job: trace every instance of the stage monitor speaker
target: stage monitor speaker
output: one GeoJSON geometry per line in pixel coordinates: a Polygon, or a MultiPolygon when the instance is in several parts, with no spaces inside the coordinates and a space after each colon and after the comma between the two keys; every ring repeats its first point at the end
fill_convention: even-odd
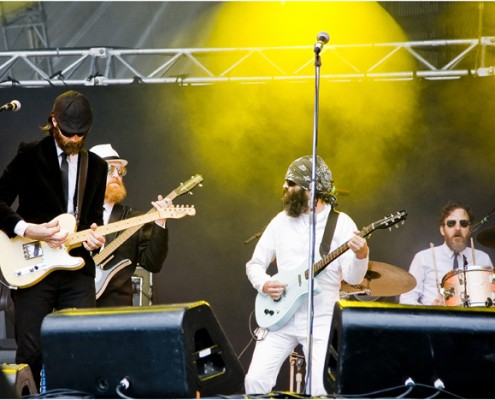
{"type": "Polygon", "coordinates": [[[442,383],[447,391],[463,398],[493,398],[495,391],[492,380],[495,369],[495,308],[475,308],[408,306],[388,303],[339,301],[335,305],[324,372],[324,382],[327,392],[338,397],[395,397],[405,392],[405,383],[409,378],[417,384],[410,393],[411,397],[423,399],[437,392],[433,385],[442,383]],[[382,390],[398,386],[396,390],[387,392],[382,390]]]}
{"type": "Polygon", "coordinates": [[[9,381],[1,369],[0,372],[0,399],[12,399],[19,398],[14,388],[14,385],[9,381]]]}
{"type": "Polygon", "coordinates": [[[66,388],[91,394],[96,397],[116,397],[120,390],[125,396],[139,398],[194,398],[198,396],[225,395],[237,393],[242,389],[244,372],[224,333],[208,303],[201,301],[192,303],[135,307],[124,307],[64,310],[50,314],[44,320],[42,326],[42,348],[47,390],[66,388]]]}
{"type": "MultiPolygon", "coordinates": [[[[38,393],[32,373],[28,364],[2,364],[0,367],[5,379],[3,385],[7,384],[7,390],[11,389],[12,393],[7,393],[7,397],[15,393],[15,398],[22,398],[30,395],[34,395],[38,393]]],[[[4,396],[3,388],[0,392],[2,398],[9,398],[4,396]]]]}

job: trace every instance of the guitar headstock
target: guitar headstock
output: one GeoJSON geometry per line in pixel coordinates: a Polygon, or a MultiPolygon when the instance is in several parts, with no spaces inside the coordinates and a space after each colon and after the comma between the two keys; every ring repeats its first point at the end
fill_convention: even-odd
{"type": "Polygon", "coordinates": [[[393,213],[386,217],[372,224],[373,225],[373,229],[389,229],[400,222],[405,220],[407,216],[407,212],[404,210],[402,210],[395,213],[393,213]]]}
{"type": "Polygon", "coordinates": [[[199,174],[197,174],[188,179],[185,183],[181,183],[179,187],[176,188],[173,192],[175,195],[175,197],[182,195],[191,191],[191,189],[198,185],[202,187],[201,182],[203,181],[203,177],[199,174]]]}
{"type": "Polygon", "coordinates": [[[180,205],[177,205],[166,208],[158,212],[159,216],[163,214],[163,218],[174,218],[176,219],[181,218],[187,215],[192,216],[196,215],[196,210],[194,206],[192,206],[186,205],[188,206],[180,205]]]}

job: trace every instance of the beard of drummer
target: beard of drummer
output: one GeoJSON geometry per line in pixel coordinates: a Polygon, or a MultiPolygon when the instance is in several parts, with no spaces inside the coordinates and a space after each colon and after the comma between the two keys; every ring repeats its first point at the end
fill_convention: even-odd
{"type": "Polygon", "coordinates": [[[460,253],[466,248],[471,235],[471,226],[469,216],[466,210],[460,208],[458,209],[454,209],[445,219],[440,227],[440,231],[444,238],[447,245],[453,252],[460,253]],[[465,227],[461,226],[460,221],[464,220],[469,221],[469,225],[465,227]],[[451,227],[447,226],[447,221],[455,221],[455,225],[451,227]]]}

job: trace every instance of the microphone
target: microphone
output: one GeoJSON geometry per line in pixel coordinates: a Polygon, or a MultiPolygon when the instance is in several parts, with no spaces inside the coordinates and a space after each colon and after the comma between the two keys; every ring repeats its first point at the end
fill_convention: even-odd
{"type": "Polygon", "coordinates": [[[10,102],[5,104],[0,107],[0,112],[7,111],[11,111],[16,112],[20,110],[21,108],[21,103],[17,100],[13,100],[10,102]]]}
{"type": "Polygon", "coordinates": [[[330,37],[328,33],[326,32],[320,32],[317,36],[317,42],[314,47],[314,52],[317,54],[319,54],[323,48],[324,44],[328,43],[330,39],[330,37]]]}

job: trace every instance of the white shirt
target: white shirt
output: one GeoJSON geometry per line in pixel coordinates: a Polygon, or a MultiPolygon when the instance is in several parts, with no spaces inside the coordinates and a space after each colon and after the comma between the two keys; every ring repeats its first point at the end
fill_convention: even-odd
{"type": "MultiPolygon", "coordinates": [[[[439,298],[439,286],[441,287],[443,277],[449,272],[453,270],[454,257],[454,253],[445,242],[442,245],[420,251],[414,257],[410,267],[409,271],[416,279],[417,283],[414,289],[401,295],[399,302],[403,304],[422,305],[432,305],[435,299],[439,298]]],[[[475,263],[473,260],[473,255],[471,247],[467,247],[463,252],[459,253],[459,268],[463,268],[465,255],[468,265],[489,266],[493,265],[489,255],[484,252],[479,250],[475,250],[475,263]]]]}
{"type": "Polygon", "coordinates": [[[112,210],[113,210],[113,204],[104,204],[103,209],[103,224],[106,225],[108,224],[112,210]]]}
{"type": "MultiPolygon", "coordinates": [[[[265,271],[272,261],[276,259],[278,271],[292,271],[303,265],[308,265],[309,245],[309,215],[305,214],[298,217],[290,217],[284,212],[280,212],[269,224],[258,242],[251,259],[246,266],[246,273],[253,286],[259,293],[264,294],[262,290],[264,284],[272,278],[265,271]]],[[[368,258],[358,260],[352,251],[348,250],[326,267],[316,278],[322,292],[314,296],[314,304],[315,316],[332,316],[334,303],[339,300],[341,279],[345,279],[349,284],[357,284],[361,283],[368,268],[368,258]]],[[[347,214],[340,212],[337,222],[330,249],[332,251],[349,240],[357,229],[352,219],[347,214]]],[[[321,243],[328,216],[331,209],[331,205],[326,205],[324,209],[316,215],[315,262],[320,260],[319,248],[321,243]]],[[[307,318],[306,302],[305,301],[296,313],[305,322],[307,318]]]]}

